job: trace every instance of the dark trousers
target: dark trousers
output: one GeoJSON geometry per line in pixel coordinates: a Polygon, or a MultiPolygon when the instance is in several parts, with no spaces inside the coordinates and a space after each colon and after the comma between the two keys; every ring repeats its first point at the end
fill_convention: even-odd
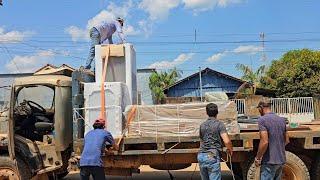
{"type": "Polygon", "coordinates": [[[96,180],[105,180],[105,178],[104,167],[94,166],[83,166],[81,167],[80,168],[80,172],[81,180],[89,180],[90,175],[92,175],[93,179],[96,180]]]}

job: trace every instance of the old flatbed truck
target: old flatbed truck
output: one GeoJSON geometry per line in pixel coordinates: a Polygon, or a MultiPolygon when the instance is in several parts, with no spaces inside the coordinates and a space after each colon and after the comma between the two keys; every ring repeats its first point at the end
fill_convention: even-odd
{"type": "MultiPolygon", "coordinates": [[[[57,74],[36,75],[16,79],[12,87],[10,108],[1,114],[0,134],[0,179],[40,179],[48,177],[64,177],[70,169],[77,168],[77,159],[81,154],[81,150],[83,146],[84,122],[73,122],[72,112],[74,108],[81,108],[83,104],[83,82],[92,82],[94,77],[81,71],[75,71],[72,78],[64,74],[56,75],[57,74]],[[34,124],[32,129],[26,121],[34,124]],[[45,103],[40,104],[44,98],[45,103]]],[[[138,173],[140,165],[149,165],[155,169],[170,170],[185,168],[197,161],[196,156],[199,145],[199,137],[166,137],[158,138],[124,137],[120,146],[120,151],[108,153],[103,157],[106,174],[128,176],[134,173],[138,173]]],[[[320,124],[315,121],[302,127],[305,128],[289,129],[290,143],[286,148],[287,163],[284,169],[284,179],[297,180],[320,179],[320,124]]],[[[234,147],[234,154],[232,158],[232,169],[239,179],[254,179],[255,169],[252,164],[259,140],[259,135],[257,131],[242,131],[238,134],[230,134],[234,147]]]]}

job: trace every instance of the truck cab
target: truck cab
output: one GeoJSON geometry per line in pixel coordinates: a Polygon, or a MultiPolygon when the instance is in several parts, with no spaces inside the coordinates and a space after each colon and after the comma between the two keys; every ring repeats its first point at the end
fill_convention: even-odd
{"type": "Polygon", "coordinates": [[[2,117],[2,123],[6,121],[7,134],[2,133],[0,153],[0,177],[10,178],[12,176],[16,179],[31,179],[32,176],[44,174],[55,175],[61,177],[67,174],[67,166],[72,150],[72,98],[71,77],[60,75],[35,75],[27,77],[17,78],[12,86],[10,103],[10,107],[6,113],[6,118],[2,117]]]}

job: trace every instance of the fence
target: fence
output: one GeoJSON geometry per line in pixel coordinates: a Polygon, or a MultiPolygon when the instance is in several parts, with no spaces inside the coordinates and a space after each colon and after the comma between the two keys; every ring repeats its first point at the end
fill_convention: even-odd
{"type": "MultiPolygon", "coordinates": [[[[287,118],[290,122],[310,122],[315,119],[314,105],[313,98],[311,97],[299,97],[297,98],[272,98],[270,99],[272,104],[271,107],[272,111],[279,115],[279,116],[287,118]]],[[[239,115],[244,115],[246,106],[245,99],[233,99],[237,106],[237,110],[239,115]]]]}
{"type": "Polygon", "coordinates": [[[314,109],[313,98],[311,97],[301,97],[297,98],[273,98],[271,99],[272,107],[272,111],[276,113],[280,116],[285,117],[291,122],[310,122],[315,119],[314,109]]]}
{"type": "Polygon", "coordinates": [[[243,115],[245,114],[245,110],[246,106],[245,99],[232,99],[232,101],[234,101],[236,103],[238,115],[243,115]]]}

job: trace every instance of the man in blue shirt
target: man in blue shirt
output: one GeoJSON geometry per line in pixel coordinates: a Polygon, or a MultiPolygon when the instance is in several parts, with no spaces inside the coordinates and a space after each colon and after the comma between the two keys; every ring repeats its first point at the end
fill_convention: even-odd
{"type": "Polygon", "coordinates": [[[108,44],[113,44],[112,36],[116,31],[118,35],[121,43],[125,43],[125,40],[122,28],[124,23],[123,19],[119,17],[116,21],[108,22],[103,22],[100,24],[95,26],[90,29],[90,33],[91,45],[89,55],[86,64],[85,69],[89,69],[91,68],[91,64],[95,56],[95,45],[103,44],[110,43],[108,44]]]}
{"type": "Polygon", "coordinates": [[[110,132],[104,130],[105,126],[105,120],[101,119],[97,119],[93,125],[94,130],[89,131],[85,136],[84,139],[84,147],[80,160],[80,175],[82,180],[89,180],[90,175],[92,175],[94,180],[104,180],[105,176],[103,162],[101,157],[106,147],[106,143],[108,143],[113,146],[114,149],[118,149],[117,145],[115,145],[114,140],[110,132]]]}
{"type": "Polygon", "coordinates": [[[260,134],[260,141],[258,151],[255,160],[255,164],[258,168],[261,164],[260,175],[260,180],[282,180],[282,170],[283,166],[286,162],[285,147],[289,142],[289,137],[287,133],[286,127],[286,123],[284,118],[280,117],[271,111],[271,103],[266,101],[267,102],[261,101],[258,105],[259,113],[260,111],[261,116],[258,121],[259,128],[260,134]]]}

